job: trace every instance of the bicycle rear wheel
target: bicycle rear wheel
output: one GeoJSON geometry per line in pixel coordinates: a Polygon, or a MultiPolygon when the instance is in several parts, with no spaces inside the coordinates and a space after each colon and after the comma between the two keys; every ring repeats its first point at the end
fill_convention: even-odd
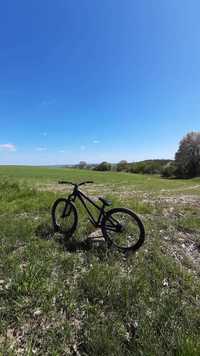
{"type": "Polygon", "coordinates": [[[59,232],[65,235],[65,237],[71,237],[73,234],[77,226],[78,221],[78,217],[76,208],[75,207],[71,202],[66,199],[62,198],[61,198],[57,200],[56,200],[52,208],[52,219],[54,230],[54,231],[59,232]]]}
{"type": "Polygon", "coordinates": [[[132,250],[132,251],[136,250],[143,244],[145,237],[145,230],[143,225],[141,221],[137,215],[132,211],[128,209],[124,208],[117,208],[109,210],[102,222],[102,232],[104,237],[109,244],[109,245],[113,245],[119,249],[125,251],[132,250]]]}

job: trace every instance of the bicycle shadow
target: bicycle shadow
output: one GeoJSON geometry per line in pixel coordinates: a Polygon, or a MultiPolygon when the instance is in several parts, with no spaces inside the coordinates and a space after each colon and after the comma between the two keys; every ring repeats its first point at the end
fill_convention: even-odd
{"type": "Polygon", "coordinates": [[[94,250],[99,251],[107,250],[107,246],[104,239],[99,239],[99,240],[92,238],[89,236],[85,239],[80,241],[80,240],[75,239],[74,237],[67,239],[62,235],[55,232],[52,226],[48,224],[42,224],[38,225],[35,231],[35,235],[39,238],[45,240],[49,240],[53,239],[57,242],[62,245],[65,250],[69,252],[76,252],[81,250],[84,251],[94,250]]]}
{"type": "Polygon", "coordinates": [[[73,253],[80,251],[92,251],[98,255],[113,254],[113,253],[122,254],[125,259],[132,256],[136,251],[132,251],[120,252],[115,249],[114,246],[109,246],[103,238],[96,238],[96,233],[92,233],[83,240],[78,240],[74,237],[69,238],[65,238],[62,234],[56,233],[55,232],[52,226],[46,223],[41,223],[43,224],[38,225],[35,231],[35,235],[39,238],[45,240],[50,240],[54,239],[58,243],[63,246],[64,250],[73,253]]]}

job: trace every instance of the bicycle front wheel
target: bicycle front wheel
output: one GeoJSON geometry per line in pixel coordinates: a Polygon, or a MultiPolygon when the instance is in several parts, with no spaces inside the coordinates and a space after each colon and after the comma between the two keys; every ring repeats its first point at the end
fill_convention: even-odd
{"type": "Polygon", "coordinates": [[[136,250],[143,244],[145,237],[145,230],[143,225],[141,221],[137,215],[132,211],[128,209],[124,208],[117,208],[109,210],[102,222],[102,232],[105,239],[109,244],[109,245],[113,245],[119,249],[125,251],[132,250],[132,251],[136,250]]]}
{"type": "Polygon", "coordinates": [[[73,234],[77,226],[78,218],[77,211],[75,207],[71,202],[66,199],[62,198],[56,200],[52,208],[52,219],[54,230],[55,231],[59,232],[65,235],[65,237],[71,237],[73,234]]]}

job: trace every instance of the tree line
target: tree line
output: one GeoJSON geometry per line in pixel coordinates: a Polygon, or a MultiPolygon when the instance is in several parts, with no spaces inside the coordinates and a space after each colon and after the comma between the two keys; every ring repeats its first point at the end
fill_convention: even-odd
{"type": "Polygon", "coordinates": [[[75,167],[82,169],[90,169],[98,171],[109,171],[128,172],[132,173],[153,174],[159,174],[164,177],[168,178],[172,177],[177,178],[191,178],[195,177],[200,176],[200,132],[191,132],[184,136],[180,142],[178,150],[175,155],[175,160],[158,159],[146,160],[138,162],[134,162],[130,163],[125,160],[121,160],[118,164],[112,164],[108,162],[104,161],[99,164],[88,164],[84,161],[82,161],[75,167]]]}

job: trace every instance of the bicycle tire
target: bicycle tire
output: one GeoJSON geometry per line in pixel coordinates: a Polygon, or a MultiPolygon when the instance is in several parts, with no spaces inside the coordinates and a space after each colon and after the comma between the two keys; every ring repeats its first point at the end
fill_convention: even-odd
{"type": "Polygon", "coordinates": [[[71,237],[76,229],[78,222],[78,216],[77,211],[73,203],[64,198],[58,198],[54,203],[52,207],[52,211],[51,211],[53,227],[55,232],[58,232],[64,235],[69,238],[70,237],[71,237]],[[68,216],[67,215],[62,217],[63,219],[70,216],[72,213],[73,215],[73,219],[72,224],[68,229],[63,227],[59,224],[57,220],[57,216],[56,216],[59,205],[59,203],[61,207],[61,203],[64,203],[63,209],[62,207],[61,210],[64,214],[64,210],[65,208],[65,212],[69,211],[68,216]]]}
{"type": "MultiPolygon", "coordinates": [[[[125,252],[128,251],[134,251],[140,248],[140,246],[144,243],[145,237],[145,231],[144,226],[142,222],[138,216],[131,210],[126,208],[115,208],[110,210],[109,210],[105,216],[102,222],[102,226],[101,227],[103,235],[109,246],[113,245],[120,250],[125,252]],[[113,216],[119,214],[117,213],[121,213],[125,215],[130,217],[137,228],[138,230],[138,234],[136,242],[130,245],[119,245],[116,238],[111,237],[111,232],[109,235],[109,231],[117,233],[117,226],[120,225],[122,230],[122,224],[119,224],[118,220],[113,216]],[[114,221],[114,224],[116,220],[117,222],[115,226],[113,223],[114,221]]],[[[120,233],[122,231],[118,231],[120,235],[120,233]]]]}

